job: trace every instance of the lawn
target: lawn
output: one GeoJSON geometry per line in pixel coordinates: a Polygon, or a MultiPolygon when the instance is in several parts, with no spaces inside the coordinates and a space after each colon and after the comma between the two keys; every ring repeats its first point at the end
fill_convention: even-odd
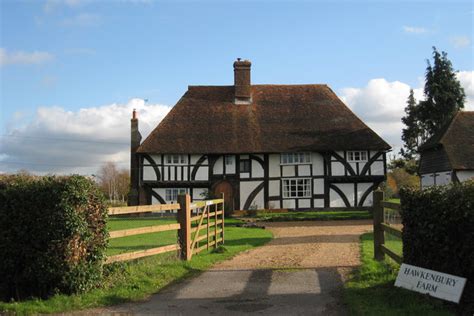
{"type": "MultiPolygon", "coordinates": [[[[373,234],[369,233],[361,236],[361,258],[362,264],[353,274],[351,278],[345,285],[344,299],[348,306],[351,315],[455,315],[455,313],[450,304],[430,297],[406,290],[394,287],[394,283],[397,275],[399,266],[392,261],[377,262],[373,258],[373,234]]],[[[392,247],[401,247],[394,241],[390,241],[392,247]]]]}
{"type": "MultiPolygon", "coordinates": [[[[234,219],[226,222],[225,235],[225,251],[220,252],[204,251],[197,255],[189,262],[179,260],[175,252],[162,254],[125,263],[107,265],[104,279],[100,287],[86,293],[75,295],[56,295],[47,300],[30,300],[17,303],[0,303],[0,312],[11,312],[20,314],[57,313],[117,304],[125,302],[143,299],[170,284],[206,270],[216,262],[228,259],[242,251],[262,245],[272,239],[272,233],[266,230],[257,228],[243,228],[232,226],[240,222],[234,219]]],[[[132,219],[109,219],[109,226],[111,230],[118,230],[122,229],[169,223],[169,219],[153,218],[134,218],[132,219]]],[[[108,253],[118,253],[133,249],[141,248],[135,236],[114,239],[108,253]]],[[[172,240],[169,236],[161,235],[155,234],[147,234],[152,241],[147,242],[146,247],[150,246],[154,247],[158,244],[167,242],[174,243],[176,239],[172,240]]]]}
{"type": "Polygon", "coordinates": [[[263,212],[259,213],[255,216],[258,220],[271,222],[276,221],[293,221],[316,220],[353,220],[366,219],[370,219],[373,217],[369,211],[307,211],[305,212],[299,212],[277,213],[267,213],[263,212]]]}

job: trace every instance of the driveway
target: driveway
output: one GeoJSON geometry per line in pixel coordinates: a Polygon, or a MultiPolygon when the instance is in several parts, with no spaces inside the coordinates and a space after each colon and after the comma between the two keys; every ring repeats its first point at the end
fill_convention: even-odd
{"type": "Polygon", "coordinates": [[[342,287],[351,270],[359,264],[359,235],[372,229],[371,221],[306,221],[301,222],[265,223],[266,228],[274,233],[275,239],[263,246],[244,252],[229,260],[216,265],[210,270],[200,275],[169,287],[154,295],[145,301],[125,304],[93,311],[97,313],[116,314],[193,315],[238,315],[244,313],[260,315],[346,315],[346,310],[341,301],[342,287]]]}

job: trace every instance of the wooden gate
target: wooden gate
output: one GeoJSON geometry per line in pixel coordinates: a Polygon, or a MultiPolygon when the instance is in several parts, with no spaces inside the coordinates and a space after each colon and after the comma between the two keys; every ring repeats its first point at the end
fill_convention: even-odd
{"type": "Polygon", "coordinates": [[[179,233],[179,240],[182,258],[186,260],[190,260],[194,254],[198,253],[213,246],[216,248],[220,243],[224,243],[224,198],[205,201],[201,201],[190,203],[190,195],[182,195],[177,198],[180,205],[181,212],[178,212],[178,219],[181,225],[179,233]]]}
{"type": "Polygon", "coordinates": [[[224,198],[191,203],[189,194],[178,196],[179,204],[169,204],[122,207],[115,207],[109,208],[109,215],[119,215],[145,213],[150,213],[164,211],[178,211],[178,223],[127,229],[110,232],[110,239],[119,238],[136,235],[167,231],[178,231],[178,239],[176,243],[164,246],[121,254],[108,257],[106,263],[131,260],[167,252],[179,250],[183,260],[190,260],[193,254],[197,253],[212,246],[216,247],[224,241],[224,198]]]}

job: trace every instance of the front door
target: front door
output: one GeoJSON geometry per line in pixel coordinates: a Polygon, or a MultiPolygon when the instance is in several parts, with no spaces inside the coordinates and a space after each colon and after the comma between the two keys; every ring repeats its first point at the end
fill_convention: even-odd
{"type": "Polygon", "coordinates": [[[228,211],[233,211],[234,209],[234,199],[233,188],[231,184],[227,181],[223,180],[223,181],[218,182],[214,187],[213,191],[216,197],[219,198],[221,197],[222,193],[224,193],[225,206],[225,210],[228,211]]]}

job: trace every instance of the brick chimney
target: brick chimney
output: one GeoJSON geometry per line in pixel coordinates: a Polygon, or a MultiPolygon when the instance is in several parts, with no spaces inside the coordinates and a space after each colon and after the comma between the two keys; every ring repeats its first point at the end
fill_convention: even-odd
{"type": "Polygon", "coordinates": [[[138,129],[138,122],[137,113],[134,108],[131,121],[131,145],[130,168],[130,174],[131,188],[128,200],[128,205],[132,206],[139,205],[139,160],[136,152],[140,144],[142,138],[140,133],[138,129]]]}
{"type": "Polygon", "coordinates": [[[242,60],[239,58],[233,63],[234,69],[234,90],[235,88],[234,97],[235,95],[234,104],[250,104],[252,100],[251,93],[251,62],[247,60],[242,60]]]}

